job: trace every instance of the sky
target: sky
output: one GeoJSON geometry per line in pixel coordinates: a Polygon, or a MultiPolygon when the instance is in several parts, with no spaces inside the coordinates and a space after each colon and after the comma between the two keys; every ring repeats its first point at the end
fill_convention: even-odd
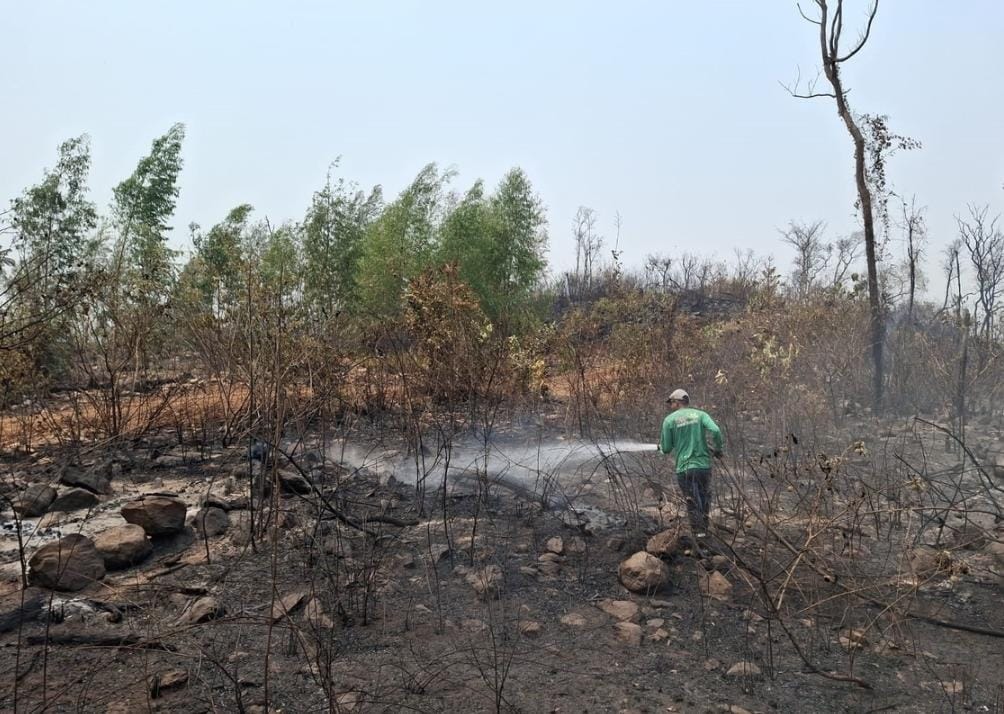
{"type": "MultiPolygon", "coordinates": [[[[480,177],[493,186],[513,165],[525,169],[547,208],[551,269],[557,272],[574,264],[572,217],[582,204],[596,210],[608,248],[613,247],[615,212],[623,217],[619,247],[626,267],[638,268],[650,253],[672,256],[687,252],[728,260],[739,247],[774,256],[785,270],[792,256],[777,233],[791,220],[826,221],[829,240],[857,229],[851,143],[830,99],[794,100],[781,85],[819,72],[817,35],[789,0],[481,2],[418,0],[351,2],[293,0],[47,1],[0,0],[0,203],[14,197],[55,163],[58,143],[86,132],[92,141],[91,197],[104,209],[114,185],[129,175],[154,138],[179,121],[188,128],[174,234],[176,247],[187,247],[188,223],[210,226],[245,201],[271,221],[300,220],[332,161],[341,156],[338,173],[366,188],[379,183],[393,197],[429,161],[458,170],[455,187],[462,191],[480,177]]],[[[844,79],[854,111],[889,115],[892,129],[921,141],[923,149],[894,156],[888,168],[893,189],[927,208],[932,274],[941,250],[956,234],[955,219],[971,202],[1004,211],[1004,83],[1000,79],[1004,1],[882,0],[867,48],[845,65],[844,79]]],[[[865,17],[866,0],[847,0],[847,24],[865,17]]]]}

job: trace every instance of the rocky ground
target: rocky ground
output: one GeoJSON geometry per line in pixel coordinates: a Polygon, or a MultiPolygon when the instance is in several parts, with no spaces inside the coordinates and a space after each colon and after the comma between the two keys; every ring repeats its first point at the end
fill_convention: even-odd
{"type": "MultiPolygon", "coordinates": [[[[999,512],[953,525],[953,546],[927,541],[908,523],[882,537],[851,539],[851,548],[784,549],[793,526],[774,537],[721,497],[712,552],[694,553],[676,501],[663,502],[627,473],[582,496],[580,514],[548,509],[501,489],[429,493],[419,510],[413,489],[376,471],[347,469],[318,452],[294,460],[249,461],[247,446],[205,453],[153,445],[133,452],[89,454],[71,463],[55,449],[9,465],[5,516],[0,614],[0,709],[14,711],[287,711],[762,712],[840,711],[1004,711],[1004,617],[999,606],[1004,559],[999,512]],[[863,588],[881,577],[883,589],[855,598],[845,584],[863,588]],[[910,568],[889,564],[905,553],[910,568]]],[[[796,512],[799,483],[794,481],[783,502],[796,512]]],[[[753,483],[753,474],[736,468],[727,478],[753,483]]]]}

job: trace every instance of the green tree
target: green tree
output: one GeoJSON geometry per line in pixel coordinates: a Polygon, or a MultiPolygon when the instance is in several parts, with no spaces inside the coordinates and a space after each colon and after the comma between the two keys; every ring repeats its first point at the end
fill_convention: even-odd
{"type": "Polygon", "coordinates": [[[374,187],[368,196],[341,178],[333,182],[329,172],[325,186],[314,195],[303,225],[304,280],[305,299],[315,314],[328,318],[343,309],[350,309],[356,304],[358,289],[358,270],[365,236],[368,228],[382,207],[382,193],[380,187],[374,187]]]}
{"type": "Polygon", "coordinates": [[[440,172],[435,164],[429,164],[422,169],[411,185],[402,192],[398,198],[389,204],[369,226],[363,239],[358,274],[360,309],[366,317],[380,319],[400,314],[403,294],[410,280],[419,274],[430,262],[434,254],[442,209],[444,189],[453,176],[452,171],[440,172]]]}
{"type": "Polygon", "coordinates": [[[487,262],[484,268],[490,292],[494,297],[487,310],[498,319],[507,319],[515,328],[526,316],[533,290],[539,283],[546,267],[547,236],[545,228],[546,220],[543,205],[523,170],[516,167],[507,173],[490,200],[492,235],[485,257],[487,262]]]}
{"type": "Polygon", "coordinates": [[[59,159],[54,169],[46,171],[41,182],[26,189],[22,196],[13,200],[11,208],[11,228],[14,234],[13,242],[20,255],[22,277],[30,284],[32,299],[46,310],[52,307],[56,291],[83,266],[81,261],[95,249],[91,234],[97,223],[95,205],[87,199],[87,180],[90,167],[89,137],[83,135],[63,142],[59,148],[59,159]]]}
{"type": "Polygon", "coordinates": [[[174,252],[168,247],[167,242],[171,227],[167,224],[173,215],[179,191],[177,180],[182,166],[181,149],[185,133],[184,124],[175,124],[162,136],[154,140],[150,153],[140,160],[133,174],[114,188],[113,212],[119,232],[120,256],[128,255],[133,268],[138,271],[140,286],[150,298],[163,296],[172,278],[174,252]]]}
{"type": "Polygon", "coordinates": [[[225,219],[203,234],[197,225],[190,226],[195,253],[183,272],[183,282],[198,293],[202,304],[216,316],[221,317],[238,305],[241,299],[243,280],[242,274],[243,242],[253,208],[248,204],[241,204],[230,211],[225,219]]]}

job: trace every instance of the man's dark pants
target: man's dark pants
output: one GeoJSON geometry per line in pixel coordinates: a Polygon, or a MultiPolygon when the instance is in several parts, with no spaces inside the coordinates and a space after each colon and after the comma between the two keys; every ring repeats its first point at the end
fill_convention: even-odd
{"type": "Polygon", "coordinates": [[[688,517],[694,534],[707,534],[712,495],[711,488],[711,469],[692,469],[677,474],[677,480],[686,502],[688,517]]]}

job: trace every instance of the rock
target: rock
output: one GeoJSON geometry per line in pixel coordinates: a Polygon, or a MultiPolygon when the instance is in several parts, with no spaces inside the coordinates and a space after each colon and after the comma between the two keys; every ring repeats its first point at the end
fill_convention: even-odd
{"type": "Polygon", "coordinates": [[[568,542],[564,544],[565,553],[571,555],[580,555],[586,553],[587,549],[587,545],[585,539],[578,536],[574,536],[568,540],[568,542]]]}
{"type": "Polygon", "coordinates": [[[668,640],[670,636],[670,632],[665,629],[660,627],[650,634],[648,635],[648,639],[654,642],[660,642],[668,640]]]}
{"type": "Polygon", "coordinates": [[[304,477],[297,472],[285,470],[280,470],[277,475],[279,480],[280,490],[285,493],[305,495],[312,492],[312,486],[304,477]]]}
{"type": "Polygon", "coordinates": [[[678,525],[664,530],[653,536],[647,541],[645,549],[648,553],[661,558],[670,558],[683,551],[682,530],[678,525]]]}
{"type": "Polygon", "coordinates": [[[541,634],[543,627],[541,623],[536,621],[520,621],[518,624],[517,629],[522,636],[533,639],[537,638],[541,634]]]}
{"type": "Polygon", "coordinates": [[[194,526],[197,531],[204,536],[209,537],[220,535],[226,532],[230,524],[229,517],[226,511],[219,508],[211,506],[200,509],[196,514],[194,520],[194,526]]]}
{"type": "Polygon", "coordinates": [[[49,512],[67,512],[94,508],[99,502],[98,497],[93,493],[81,488],[71,488],[60,493],[49,506],[49,512]]]}
{"type": "Polygon", "coordinates": [[[1004,567],[1004,541],[995,540],[989,542],[986,548],[987,553],[991,555],[998,567],[1004,567]]]}
{"type": "Polygon", "coordinates": [[[562,555],[565,547],[563,540],[560,536],[556,536],[547,540],[545,544],[545,550],[556,555],[562,555]]]}
{"type": "Polygon", "coordinates": [[[846,650],[859,650],[868,647],[870,643],[865,630],[858,628],[849,628],[842,631],[838,638],[839,644],[846,650]]]}
{"type": "Polygon", "coordinates": [[[60,482],[66,485],[83,488],[95,494],[107,495],[112,493],[111,482],[109,478],[95,470],[85,470],[75,466],[65,466],[60,473],[60,482]]]}
{"type": "Polygon", "coordinates": [[[334,628],[334,623],[326,613],[321,602],[316,597],[310,599],[304,607],[304,614],[307,622],[317,629],[330,629],[334,628]]]}
{"type": "Polygon", "coordinates": [[[634,646],[641,646],[643,635],[642,629],[639,625],[629,622],[619,622],[614,625],[615,632],[617,639],[627,644],[634,646]]]}
{"type": "Polygon", "coordinates": [[[587,620],[582,614],[572,612],[565,615],[560,618],[560,623],[573,627],[581,627],[587,625],[587,620]]]}
{"type": "Polygon", "coordinates": [[[187,684],[189,676],[187,672],[183,670],[171,670],[157,674],[150,678],[150,696],[155,699],[160,697],[166,692],[178,689],[187,684]]]}
{"type": "Polygon", "coordinates": [[[31,484],[24,489],[15,501],[13,507],[14,511],[22,517],[35,517],[42,516],[48,509],[51,503],[55,500],[57,493],[55,489],[45,484],[31,484]]]}
{"type": "Polygon", "coordinates": [[[721,601],[729,601],[733,588],[733,584],[723,575],[717,571],[706,574],[702,570],[699,574],[699,588],[703,595],[721,601]]]}
{"type": "Polygon", "coordinates": [[[157,494],[143,496],[123,506],[121,510],[121,515],[126,521],[140,526],[151,536],[165,535],[181,531],[184,527],[187,508],[184,502],[176,498],[157,494]]]}
{"type": "Polygon", "coordinates": [[[304,590],[299,590],[288,593],[277,600],[273,602],[271,613],[272,620],[277,622],[285,617],[296,613],[305,603],[308,596],[308,592],[304,590]]]}
{"type": "Polygon", "coordinates": [[[908,555],[908,565],[915,578],[919,580],[925,580],[941,574],[947,575],[951,573],[952,567],[952,555],[950,551],[937,549],[927,546],[920,546],[910,551],[908,555]]]}
{"type": "Polygon", "coordinates": [[[762,678],[762,673],[760,669],[755,663],[748,661],[740,661],[732,665],[725,674],[730,678],[743,678],[758,679],[762,678]]]}
{"type": "Polygon", "coordinates": [[[638,617],[640,608],[637,604],[631,601],[606,599],[598,602],[597,605],[601,610],[616,619],[623,621],[633,621],[638,617]]]}
{"type": "Polygon", "coordinates": [[[140,562],[152,553],[152,546],[143,528],[134,524],[119,525],[104,531],[95,537],[94,544],[108,571],[125,568],[140,562]]]}
{"type": "Polygon", "coordinates": [[[217,618],[225,614],[225,610],[215,597],[209,596],[204,596],[199,598],[192,600],[184,610],[179,618],[179,624],[196,624],[217,618]]]}
{"type": "Polygon", "coordinates": [[[985,531],[977,525],[971,524],[966,524],[957,529],[953,535],[953,544],[956,549],[975,550],[981,550],[987,543],[987,535],[985,531]]]}
{"type": "Polygon", "coordinates": [[[70,534],[54,542],[45,545],[35,552],[29,561],[29,581],[33,584],[58,590],[77,591],[103,578],[106,572],[104,562],[90,539],[80,534],[70,534]]]}
{"type": "Polygon", "coordinates": [[[660,628],[664,626],[665,622],[665,618],[654,618],[650,619],[645,622],[646,627],[655,628],[660,628]]]}
{"type": "Polygon", "coordinates": [[[498,595],[503,581],[503,574],[499,566],[493,564],[473,571],[466,574],[465,579],[474,589],[479,598],[484,599],[498,595]]]}
{"type": "Polygon", "coordinates": [[[640,593],[655,593],[668,583],[669,577],[669,570],[665,563],[658,558],[648,553],[640,551],[621,563],[618,570],[618,575],[621,583],[629,590],[640,593]]]}

